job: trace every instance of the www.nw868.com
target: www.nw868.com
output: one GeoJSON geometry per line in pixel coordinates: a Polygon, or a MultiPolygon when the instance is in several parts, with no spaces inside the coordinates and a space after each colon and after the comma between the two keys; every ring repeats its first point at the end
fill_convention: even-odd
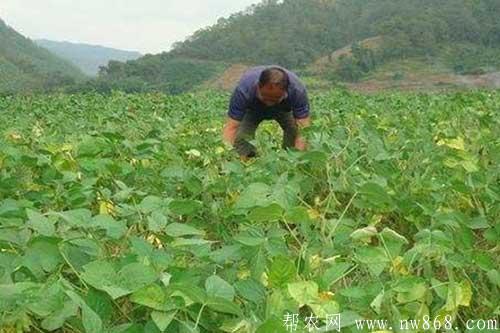
{"type": "Polygon", "coordinates": [[[382,319],[361,319],[343,318],[342,314],[330,314],[321,319],[313,315],[302,317],[298,314],[285,314],[283,320],[283,326],[287,332],[332,332],[336,331],[340,332],[342,328],[349,327],[354,330],[365,331],[430,331],[428,332],[466,330],[477,331],[500,331],[500,324],[498,318],[484,319],[475,319],[463,320],[459,323],[453,320],[452,316],[448,315],[443,317],[435,318],[428,316],[424,316],[420,319],[405,319],[394,322],[382,319]]]}

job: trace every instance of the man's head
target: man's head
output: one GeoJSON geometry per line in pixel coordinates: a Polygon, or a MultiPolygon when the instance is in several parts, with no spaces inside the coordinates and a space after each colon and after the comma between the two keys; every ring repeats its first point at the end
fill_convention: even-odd
{"type": "Polygon", "coordinates": [[[286,98],[287,98],[287,93],[289,82],[289,78],[286,72],[280,68],[274,67],[266,69],[261,73],[257,89],[257,97],[267,106],[272,106],[278,104],[286,98]]]}

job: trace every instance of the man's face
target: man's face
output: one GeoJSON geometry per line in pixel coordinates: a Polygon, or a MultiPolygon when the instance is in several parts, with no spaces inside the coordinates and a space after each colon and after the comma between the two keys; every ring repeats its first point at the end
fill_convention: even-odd
{"type": "Polygon", "coordinates": [[[262,86],[260,85],[257,86],[257,96],[261,101],[261,102],[267,106],[272,106],[278,104],[284,100],[287,96],[287,92],[283,88],[276,84],[267,84],[262,86]]]}

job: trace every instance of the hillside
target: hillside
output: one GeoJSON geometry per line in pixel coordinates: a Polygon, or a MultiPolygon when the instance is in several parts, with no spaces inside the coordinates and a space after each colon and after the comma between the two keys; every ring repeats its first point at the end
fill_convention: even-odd
{"type": "MultiPolygon", "coordinates": [[[[403,0],[396,2],[389,0],[294,0],[282,1],[266,0],[243,11],[221,19],[214,25],[197,31],[184,41],[176,43],[170,52],[123,64],[113,64],[107,67],[100,77],[97,86],[121,85],[116,79],[122,82],[133,80],[136,87],[172,92],[166,88],[176,81],[176,77],[154,74],[166,71],[165,67],[181,63],[206,61],[212,67],[217,63],[231,71],[231,65],[278,64],[306,74],[319,75],[318,79],[333,82],[357,82],[365,78],[378,69],[392,63],[412,59],[426,59],[426,63],[437,63],[447,71],[460,75],[475,75],[498,71],[500,67],[500,21],[496,20],[500,12],[500,2],[495,0],[478,0],[473,3],[467,0],[443,0],[438,3],[430,0],[403,0]],[[320,71],[311,71],[311,65],[319,63],[323,65],[320,71]],[[332,56],[338,60],[335,66],[329,66],[329,60],[332,56]]],[[[202,76],[214,75],[206,80],[220,87],[219,70],[207,70],[202,76]]],[[[200,68],[193,66],[182,73],[184,77],[201,76],[194,72],[200,68]]],[[[199,79],[185,85],[180,90],[185,91],[199,85],[199,79]]],[[[173,67],[170,72],[178,72],[173,67]]]]}
{"type": "Polygon", "coordinates": [[[54,55],[47,50],[37,45],[17,32],[0,19],[0,94],[19,92],[27,92],[45,90],[49,90],[62,85],[71,84],[84,78],[83,73],[77,68],[68,62],[54,55]]]}
{"type": "Polygon", "coordinates": [[[47,49],[53,53],[77,66],[81,71],[90,76],[96,76],[100,68],[98,67],[107,65],[110,60],[123,61],[134,60],[142,56],[141,53],[133,51],[126,51],[102,46],[77,43],[52,41],[44,39],[34,40],[38,45],[47,49]]]}

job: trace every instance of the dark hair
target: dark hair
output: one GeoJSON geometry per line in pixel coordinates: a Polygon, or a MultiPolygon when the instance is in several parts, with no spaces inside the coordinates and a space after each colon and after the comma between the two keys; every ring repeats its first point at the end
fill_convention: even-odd
{"type": "Polygon", "coordinates": [[[259,86],[263,86],[267,84],[274,84],[279,85],[282,89],[287,90],[289,85],[289,77],[285,70],[277,67],[271,67],[264,70],[261,74],[259,80],[259,86]]]}

